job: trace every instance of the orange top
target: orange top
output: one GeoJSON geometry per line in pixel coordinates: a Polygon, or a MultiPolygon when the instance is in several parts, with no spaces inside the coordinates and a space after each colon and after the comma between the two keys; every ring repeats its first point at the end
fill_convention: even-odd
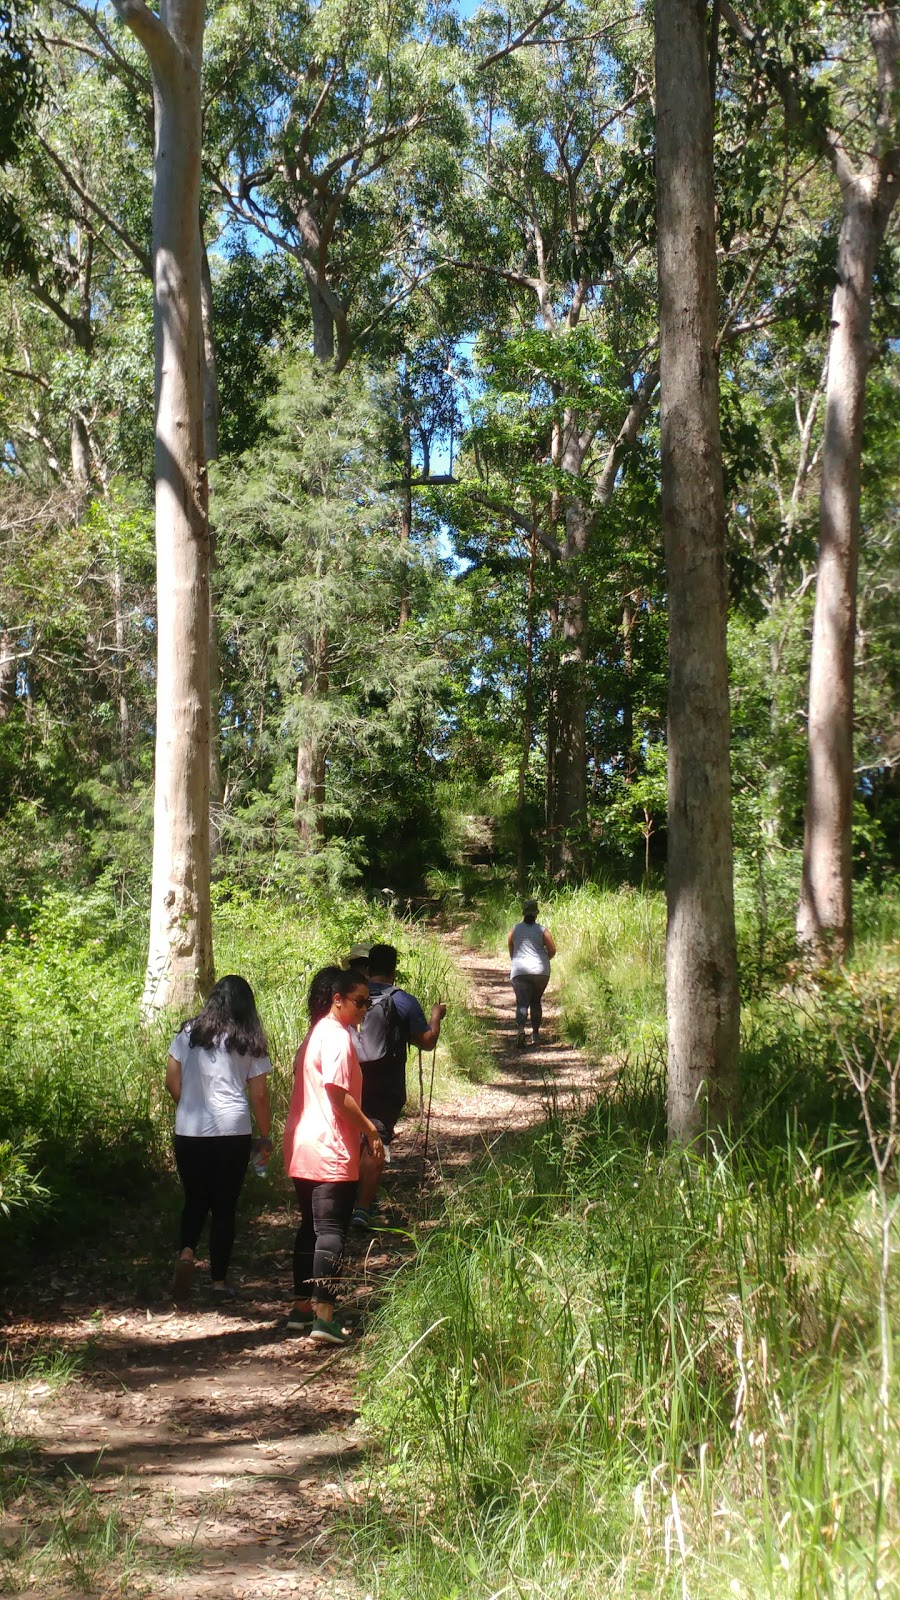
{"type": "Polygon", "coordinates": [[[334,1107],[325,1085],[334,1084],[346,1090],[359,1105],[362,1095],[362,1076],[355,1046],[350,1031],[329,1014],[314,1025],[299,1048],[294,1061],[294,1084],[283,1136],[284,1165],[289,1176],[324,1182],[355,1181],[359,1175],[360,1131],[334,1107]]]}

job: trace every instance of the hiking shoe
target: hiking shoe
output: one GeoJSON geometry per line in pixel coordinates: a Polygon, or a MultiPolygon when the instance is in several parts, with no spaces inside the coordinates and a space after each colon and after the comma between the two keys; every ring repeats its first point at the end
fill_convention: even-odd
{"type": "Polygon", "coordinates": [[[350,1229],[354,1231],[368,1231],[370,1227],[370,1216],[368,1212],[362,1208],[356,1208],[353,1212],[350,1221],[350,1229]]]}
{"type": "Polygon", "coordinates": [[[526,1037],[525,1032],[522,1028],[517,1035],[517,1048],[522,1049],[526,1048],[526,1037]]]}
{"type": "Polygon", "coordinates": [[[300,1331],[308,1333],[316,1319],[314,1311],[310,1309],[305,1311],[293,1306],[286,1319],[286,1328],[290,1331],[300,1331]]]}
{"type": "Polygon", "coordinates": [[[532,1042],[533,1046],[538,1046],[539,1042],[539,1033],[537,1029],[534,1029],[532,1036],[532,1042]]]}
{"type": "Polygon", "coordinates": [[[218,1304],[229,1304],[237,1300],[238,1296],[237,1290],[232,1286],[228,1284],[222,1285],[211,1285],[211,1294],[213,1303],[218,1304]]]}
{"type": "Polygon", "coordinates": [[[343,1346],[350,1341],[338,1322],[328,1322],[316,1316],[308,1336],[310,1342],[317,1345],[328,1345],[343,1346]]]}
{"type": "Polygon", "coordinates": [[[193,1286],[195,1263],[193,1257],[187,1258],[179,1257],[175,1266],[171,1288],[171,1293],[174,1300],[183,1301],[189,1299],[193,1286]]]}

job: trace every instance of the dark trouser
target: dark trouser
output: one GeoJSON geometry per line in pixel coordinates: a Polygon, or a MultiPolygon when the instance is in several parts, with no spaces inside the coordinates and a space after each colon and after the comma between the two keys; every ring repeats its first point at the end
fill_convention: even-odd
{"type": "Polygon", "coordinates": [[[340,1276],[345,1240],[357,1191],[357,1181],[326,1182],[307,1179],[293,1178],[300,1209],[300,1224],[295,1237],[293,1257],[294,1294],[297,1299],[313,1299],[333,1302],[336,1297],[336,1287],[340,1276]]]}
{"type": "Polygon", "coordinates": [[[251,1147],[251,1135],[196,1137],[175,1134],[174,1149],[177,1169],[186,1196],[180,1226],[180,1248],[196,1249],[207,1215],[211,1213],[210,1238],[210,1266],[212,1279],[217,1282],[225,1280],[234,1242],[236,1206],[248,1165],[251,1147]]]}
{"type": "Polygon", "coordinates": [[[530,1012],[532,1030],[536,1032],[539,1028],[542,1020],[542,1009],[541,1000],[550,978],[545,975],[518,975],[511,980],[516,1000],[516,1020],[519,1031],[524,1030],[530,1012]]]}

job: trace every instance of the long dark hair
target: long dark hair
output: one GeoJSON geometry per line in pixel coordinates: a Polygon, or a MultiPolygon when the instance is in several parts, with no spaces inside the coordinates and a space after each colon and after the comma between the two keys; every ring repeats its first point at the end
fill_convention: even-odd
{"type": "Polygon", "coordinates": [[[215,984],[201,1013],[185,1025],[189,1032],[190,1047],[214,1048],[217,1044],[234,1053],[259,1058],[267,1055],[268,1047],[258,1014],[252,988],[242,976],[228,974],[215,984]]]}
{"type": "Polygon", "coordinates": [[[355,989],[367,986],[367,981],[359,972],[352,969],[346,970],[336,966],[327,966],[316,973],[312,979],[308,1000],[308,1008],[311,1021],[314,1025],[329,1013],[335,996],[345,998],[355,989]]]}

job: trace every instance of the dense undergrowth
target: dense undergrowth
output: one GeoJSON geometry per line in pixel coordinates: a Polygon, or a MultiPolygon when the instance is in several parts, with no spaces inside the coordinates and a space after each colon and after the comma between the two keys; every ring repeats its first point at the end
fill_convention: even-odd
{"type": "MultiPolygon", "coordinates": [[[[371,1491],[350,1532],[354,1560],[378,1600],[499,1600],[500,1596],[579,1600],[634,1596],[807,1600],[900,1594],[900,1444],[893,1363],[898,1311],[896,1166],[888,1150],[890,1073],[898,1061],[896,909],[873,902],[865,912],[856,962],[843,976],[813,982],[780,953],[778,928],[745,1004],[742,1131],[709,1163],[666,1152],[661,1039],[661,909],[655,897],[585,890],[550,898],[544,910],[562,949],[556,975],[567,1030],[606,1049],[627,1045],[616,1093],[568,1122],[552,1112],[544,1127],[477,1174],[422,1243],[416,1268],[398,1281],[367,1357],[365,1415],[374,1438],[371,1491]],[[852,1073],[873,1071],[868,1097],[875,1150],[890,1159],[880,1188],[852,1073]]],[[[509,900],[484,910],[474,933],[491,943],[501,939],[516,908],[509,900]]],[[[760,940],[745,915],[741,941],[760,940]]]]}
{"type": "MultiPolygon", "coordinates": [[[[16,1249],[43,1235],[59,1243],[82,1241],[108,1222],[110,1201],[137,1202],[169,1168],[173,1109],[163,1090],[163,1063],[177,1016],[145,1028],[138,1016],[146,936],[144,912],[120,904],[103,885],[86,894],[50,893],[21,931],[11,927],[0,944],[0,1246],[7,1265],[16,1249]]],[[[463,987],[437,941],[423,929],[360,897],[263,897],[219,886],[215,914],[215,947],[218,972],[239,971],[253,983],[276,1070],[272,1081],[276,1115],[281,1122],[290,1091],[292,1056],[307,1027],[305,1004],[311,975],[320,965],[339,959],[356,939],[380,937],[398,945],[403,983],[425,1000],[446,999],[450,1006],[437,1057],[436,1089],[439,1095],[449,1079],[477,1080],[487,1069],[487,1055],[467,1012],[463,987]]]]}

